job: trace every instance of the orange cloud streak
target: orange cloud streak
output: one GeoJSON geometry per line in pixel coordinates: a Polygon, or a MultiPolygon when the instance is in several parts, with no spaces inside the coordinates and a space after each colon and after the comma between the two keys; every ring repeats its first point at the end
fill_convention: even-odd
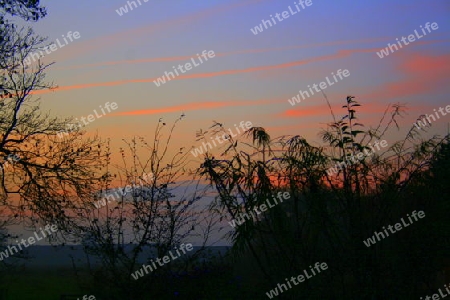
{"type": "MultiPolygon", "coordinates": [[[[337,59],[349,56],[354,53],[374,52],[377,49],[354,49],[352,50],[339,50],[336,54],[328,55],[280,64],[274,65],[256,67],[234,70],[228,70],[206,73],[200,73],[181,75],[176,77],[172,80],[200,78],[206,78],[226,75],[230,75],[254,72],[269,70],[280,69],[303,65],[310,63],[327,60],[337,59]]],[[[158,77],[153,78],[124,80],[107,82],[98,83],[82,84],[78,85],[57,87],[53,89],[34,91],[30,94],[45,94],[54,91],[62,91],[67,90],[88,88],[92,87],[111,86],[121,85],[129,83],[143,83],[156,81],[158,77]]]]}
{"type": "MultiPolygon", "coordinates": [[[[307,107],[296,109],[290,109],[281,114],[281,116],[286,117],[305,117],[322,116],[325,114],[331,115],[329,108],[326,104],[322,104],[324,105],[319,105],[307,107]]],[[[365,113],[384,112],[389,104],[381,103],[368,103],[365,101],[360,101],[357,96],[358,103],[359,101],[362,106],[357,110],[361,113],[365,113]]],[[[336,107],[331,107],[336,115],[341,117],[341,113],[345,113],[344,108],[341,108],[343,104],[339,104],[337,110],[336,107]]]]}
{"type": "MultiPolygon", "coordinates": [[[[328,55],[310,58],[308,59],[273,65],[248,68],[244,69],[219,71],[217,72],[203,73],[187,74],[178,76],[171,80],[174,80],[200,78],[206,78],[226,75],[230,75],[254,72],[281,69],[293,67],[321,61],[344,58],[353,54],[354,53],[374,53],[380,50],[380,48],[369,48],[367,49],[350,49],[340,50],[335,54],[328,55]]],[[[31,94],[45,94],[54,91],[60,91],[96,87],[121,85],[131,83],[145,83],[152,82],[158,79],[158,77],[153,78],[122,80],[116,81],[96,83],[84,84],[68,86],[57,87],[53,89],[42,90],[36,91],[32,91],[31,94]]],[[[428,43],[435,42],[437,41],[423,41],[423,44],[428,43]]]]}
{"type": "MultiPolygon", "coordinates": [[[[161,31],[178,25],[181,26],[185,24],[191,24],[203,18],[209,17],[243,6],[253,4],[257,2],[261,2],[261,0],[251,0],[247,1],[231,4],[217,6],[193,13],[180,18],[165,20],[158,23],[143,27],[129,30],[101,37],[98,37],[83,41],[80,41],[72,45],[63,52],[59,52],[54,54],[55,61],[76,57],[86,53],[112,46],[116,44],[122,44],[131,38],[136,38],[136,40],[141,40],[142,36],[161,31]]],[[[131,45],[130,41],[125,44],[131,45]]]]}
{"type": "Polygon", "coordinates": [[[174,106],[156,109],[136,110],[135,111],[121,112],[110,114],[112,116],[124,116],[145,115],[174,112],[187,111],[197,110],[218,108],[222,107],[239,106],[245,106],[265,104],[274,103],[280,102],[280,100],[258,100],[254,101],[235,101],[213,102],[197,102],[174,106]]]}
{"type": "MultiPolygon", "coordinates": [[[[373,38],[375,39],[358,40],[340,41],[336,41],[316,44],[304,45],[297,45],[282,47],[271,48],[261,49],[248,49],[236,51],[221,53],[215,53],[215,56],[220,57],[230,56],[237,54],[260,53],[297,49],[340,45],[360,43],[374,43],[372,42],[391,40],[387,38],[373,38]]],[[[153,62],[176,61],[188,60],[192,58],[196,58],[196,56],[193,55],[189,56],[177,56],[171,57],[151,58],[147,58],[131,60],[126,60],[103,62],[91,64],[78,65],[65,67],[56,67],[52,69],[76,69],[88,67],[103,66],[113,65],[128,64],[133,64],[153,62]]]]}
{"type": "Polygon", "coordinates": [[[439,89],[448,77],[450,73],[450,54],[436,55],[430,55],[414,54],[407,56],[405,61],[398,66],[398,70],[402,72],[405,76],[405,79],[395,82],[386,83],[376,91],[365,95],[366,98],[377,99],[388,99],[428,93],[439,89]]]}

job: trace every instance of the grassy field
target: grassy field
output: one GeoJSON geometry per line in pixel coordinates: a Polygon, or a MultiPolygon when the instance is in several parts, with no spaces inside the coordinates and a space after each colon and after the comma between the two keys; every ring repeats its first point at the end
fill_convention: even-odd
{"type": "Polygon", "coordinates": [[[62,294],[86,294],[79,290],[76,283],[76,279],[71,270],[37,270],[35,271],[25,271],[19,275],[15,275],[7,284],[7,300],[59,300],[62,294]]]}

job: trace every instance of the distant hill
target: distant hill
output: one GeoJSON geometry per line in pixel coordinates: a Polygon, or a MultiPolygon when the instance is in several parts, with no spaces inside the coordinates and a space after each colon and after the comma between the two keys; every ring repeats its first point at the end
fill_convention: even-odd
{"type": "MultiPolygon", "coordinates": [[[[31,246],[27,248],[25,253],[30,257],[25,263],[25,266],[32,269],[37,268],[63,268],[72,267],[72,262],[71,258],[72,256],[79,267],[86,262],[86,256],[81,245],[76,245],[54,246],[42,245],[44,246],[31,246]]],[[[231,247],[223,246],[213,246],[206,249],[212,254],[224,253],[231,247]]],[[[143,252],[139,260],[140,264],[146,263],[146,256],[151,255],[150,250],[147,252],[143,252]]],[[[91,260],[91,264],[95,265],[97,263],[91,260]]],[[[200,247],[194,247],[194,251],[199,248],[200,247]]]]}

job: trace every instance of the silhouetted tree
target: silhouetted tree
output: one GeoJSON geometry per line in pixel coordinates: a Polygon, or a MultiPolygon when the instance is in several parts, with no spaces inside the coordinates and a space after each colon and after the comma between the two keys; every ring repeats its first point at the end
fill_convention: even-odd
{"type": "Polygon", "coordinates": [[[57,137],[57,133],[66,130],[72,118],[51,117],[48,113],[41,113],[38,100],[33,94],[40,90],[54,87],[45,82],[45,71],[50,65],[44,65],[39,61],[30,67],[23,61],[30,53],[42,47],[45,39],[35,35],[31,29],[19,28],[6,19],[8,15],[18,16],[26,20],[36,21],[46,15],[45,9],[39,5],[39,1],[1,1],[0,6],[1,32],[0,53],[0,159],[3,166],[0,170],[0,199],[3,206],[8,208],[17,221],[32,220],[28,225],[34,226],[39,218],[44,222],[58,222],[61,228],[70,219],[65,210],[73,208],[72,200],[74,195],[82,196],[90,193],[89,187],[99,176],[94,175],[94,168],[99,166],[103,155],[100,151],[101,141],[96,137],[89,139],[82,138],[83,133],[77,128],[64,138],[57,137]]]}
{"type": "Polygon", "coordinates": [[[389,105],[377,127],[368,129],[357,120],[357,107],[361,105],[351,96],[346,98],[344,117],[338,119],[332,110],[333,120],[321,134],[326,145],[322,147],[313,146],[300,136],[288,136],[272,139],[263,128],[255,127],[249,131],[254,145],[232,140],[222,159],[215,159],[212,153],[205,154],[205,160],[200,169],[219,195],[216,208],[226,220],[236,219],[241,212],[249,214],[275,192],[288,191],[291,198],[258,216],[252,216],[236,227],[230,235],[234,250],[241,256],[235,268],[263,289],[270,290],[287,278],[299,274],[317,261],[327,263],[330,269],[281,296],[288,300],[303,297],[310,299],[409,299],[437,289],[436,274],[450,264],[447,255],[450,245],[445,233],[448,229],[449,202],[448,193],[448,148],[445,144],[446,138],[434,137],[422,141],[419,131],[413,126],[407,133],[404,139],[394,143],[389,141],[386,147],[376,151],[370,149],[371,144],[382,139],[391,128],[398,127],[397,120],[404,108],[400,105],[389,105]],[[414,225],[367,248],[363,242],[385,226],[392,225],[414,210],[424,210],[427,217],[414,225]],[[342,163],[335,173],[328,170],[337,163],[342,163]],[[250,272],[258,265],[262,272],[250,272]]]}
{"type": "MultiPolygon", "coordinates": [[[[75,234],[82,242],[89,261],[97,261],[101,264],[90,264],[87,272],[88,276],[80,276],[84,289],[95,291],[96,295],[109,299],[146,299],[151,296],[160,299],[170,295],[171,286],[165,286],[164,282],[178,276],[183,272],[192,272],[192,265],[201,254],[209,240],[216,221],[215,217],[203,214],[198,205],[205,193],[205,188],[201,188],[199,179],[189,172],[186,164],[191,155],[184,147],[173,153],[168,151],[175,126],[182,118],[178,118],[170,128],[160,120],[156,126],[153,142],[148,143],[142,138],[133,138],[130,143],[125,141],[127,148],[119,150],[123,161],[123,166],[111,166],[109,160],[105,161],[104,169],[106,172],[101,184],[97,185],[98,192],[84,198],[82,203],[78,203],[79,213],[74,221],[75,234]],[[150,259],[162,258],[171,250],[183,243],[192,243],[193,238],[203,242],[203,246],[155,270],[136,280],[131,275],[144,264],[150,264],[150,259]]],[[[83,272],[83,266],[76,266],[79,272],[83,272]]]]}

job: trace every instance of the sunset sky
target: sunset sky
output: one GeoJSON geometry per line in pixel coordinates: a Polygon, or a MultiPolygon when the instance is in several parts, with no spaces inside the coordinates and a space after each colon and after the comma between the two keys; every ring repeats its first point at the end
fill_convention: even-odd
{"type": "Polygon", "coordinates": [[[0,79],[0,134],[3,159],[0,163],[0,262],[10,257],[13,277],[0,284],[0,291],[31,290],[35,282],[40,294],[46,279],[57,293],[69,295],[72,282],[104,299],[137,298],[133,295],[157,295],[162,299],[241,299],[250,296],[281,290],[293,275],[318,270],[317,264],[326,260],[330,267],[324,278],[304,283],[293,295],[341,295],[347,299],[364,299],[373,294],[379,299],[407,299],[406,295],[432,289],[436,283],[450,278],[450,259],[441,248],[450,245],[436,241],[449,227],[445,220],[449,210],[448,173],[450,130],[450,0],[60,0],[0,1],[0,51],[3,75],[0,79]],[[210,131],[219,129],[214,124],[223,124],[223,129],[237,138],[206,150],[199,136],[206,130],[205,140],[214,145],[210,131]],[[89,123],[81,129],[86,135],[60,131],[70,118],[89,123]],[[432,115],[431,126],[417,135],[411,130],[419,119],[432,115]],[[394,237],[388,236],[400,230],[397,225],[415,219],[416,214],[427,218],[394,237]],[[63,268],[55,264],[70,251],[51,254],[65,247],[85,254],[71,257],[63,268]],[[177,248],[185,254],[177,261],[164,267],[159,261],[177,248]],[[220,255],[203,246],[232,246],[238,256],[220,255]],[[39,227],[59,226],[48,235],[31,243],[39,227]],[[350,95],[358,102],[355,121],[346,107],[350,95]],[[22,256],[35,259],[37,272],[22,267],[22,256]],[[31,52],[38,37],[48,38],[40,52],[31,52]],[[412,288],[401,294],[393,283],[402,278],[400,287],[410,282],[412,288]],[[202,249],[186,254],[181,247],[182,242],[202,249]],[[146,280],[134,281],[149,274],[150,259],[158,262],[146,280]],[[109,293],[111,282],[118,283],[111,298],[100,293],[109,293]],[[12,29],[31,26],[35,35],[12,29]],[[39,68],[49,63],[43,82],[39,68]],[[267,143],[261,126],[272,137],[269,148],[267,143]],[[61,246],[46,247],[28,252],[27,248],[42,245],[61,246]],[[405,261],[414,261],[415,269],[403,266],[405,261]],[[29,245],[12,252],[25,239],[29,245]],[[252,134],[243,137],[244,130],[253,127],[252,134]],[[397,106],[402,114],[391,119],[397,106]],[[79,271],[93,277],[79,279],[79,271]],[[161,133],[154,130],[163,123],[165,127],[161,133]],[[129,273],[143,270],[139,278],[129,273]],[[83,268],[84,259],[88,259],[89,269],[83,268]],[[207,281],[206,289],[197,288],[207,281]],[[353,122],[364,124],[356,129],[353,122]]]}
{"type": "MultiPolygon", "coordinates": [[[[57,62],[48,70],[48,78],[60,87],[54,91],[43,91],[36,93],[42,100],[42,108],[55,115],[80,117],[87,116],[107,102],[117,102],[118,110],[89,124],[85,129],[90,133],[98,132],[103,138],[111,138],[114,146],[122,146],[121,139],[136,136],[151,137],[159,118],[170,124],[183,112],[187,115],[176,132],[176,143],[187,147],[200,145],[195,140],[195,133],[199,128],[207,129],[214,119],[229,128],[242,121],[249,121],[255,126],[265,127],[273,137],[288,134],[300,134],[313,143],[320,143],[319,130],[332,119],[323,97],[319,92],[292,107],[287,101],[309,86],[324,81],[339,69],[348,70],[350,75],[324,90],[336,112],[340,114],[347,95],[353,95],[362,104],[360,122],[374,127],[389,103],[404,103],[409,107],[400,132],[391,134],[392,141],[402,137],[419,115],[432,113],[434,108],[448,105],[450,64],[450,2],[445,0],[423,1],[400,0],[356,1],[314,1],[304,8],[290,0],[271,1],[259,0],[196,1],[166,0],[140,1],[141,5],[120,16],[116,11],[128,2],[121,0],[78,0],[74,1],[41,1],[48,10],[48,16],[32,26],[38,34],[49,37],[49,41],[54,41],[71,31],[80,33],[80,37],[45,57],[44,62],[57,62]],[[152,82],[179,64],[183,65],[203,50],[214,51],[215,57],[193,68],[177,78],[158,87],[152,82]],[[436,22],[439,28],[381,59],[376,53],[398,39],[413,34],[428,22],[436,22]],[[300,11],[255,35],[250,29],[278,13],[295,9],[296,4],[300,11]]],[[[434,123],[432,133],[446,134],[449,116],[434,123]]]]}

